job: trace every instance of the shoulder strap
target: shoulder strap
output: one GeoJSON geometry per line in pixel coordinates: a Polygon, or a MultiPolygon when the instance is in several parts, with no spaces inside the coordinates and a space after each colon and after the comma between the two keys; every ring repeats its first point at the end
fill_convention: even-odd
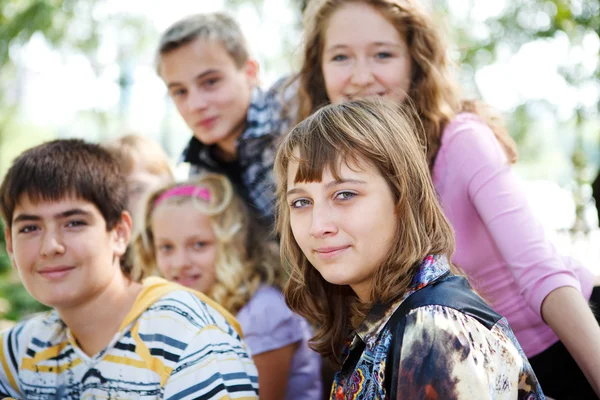
{"type": "Polygon", "coordinates": [[[503,317],[493,311],[485,301],[473,291],[467,279],[461,276],[447,275],[441,277],[435,282],[417,291],[405,299],[389,320],[388,324],[392,337],[387,356],[384,382],[389,400],[398,399],[397,387],[400,358],[407,315],[411,310],[428,305],[438,305],[455,309],[476,319],[489,330],[503,317]]]}

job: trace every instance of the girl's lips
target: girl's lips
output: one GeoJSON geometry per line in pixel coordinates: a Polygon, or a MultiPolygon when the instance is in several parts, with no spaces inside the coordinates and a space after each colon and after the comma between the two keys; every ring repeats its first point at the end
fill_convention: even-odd
{"type": "Polygon", "coordinates": [[[201,279],[201,275],[191,275],[193,276],[180,277],[176,278],[175,281],[180,284],[187,287],[195,287],[197,282],[201,279]]]}
{"type": "Polygon", "coordinates": [[[348,244],[347,246],[327,247],[320,248],[315,250],[315,251],[320,258],[325,259],[330,259],[335,257],[340,254],[346,250],[351,247],[348,244]]]}

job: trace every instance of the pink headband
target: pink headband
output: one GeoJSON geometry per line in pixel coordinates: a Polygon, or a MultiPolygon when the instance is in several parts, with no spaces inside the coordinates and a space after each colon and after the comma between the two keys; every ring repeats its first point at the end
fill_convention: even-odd
{"type": "Polygon", "coordinates": [[[202,199],[208,201],[210,200],[210,194],[209,189],[191,185],[185,185],[183,186],[177,186],[163,192],[154,202],[153,207],[155,208],[161,203],[165,200],[172,197],[194,197],[202,199]]]}

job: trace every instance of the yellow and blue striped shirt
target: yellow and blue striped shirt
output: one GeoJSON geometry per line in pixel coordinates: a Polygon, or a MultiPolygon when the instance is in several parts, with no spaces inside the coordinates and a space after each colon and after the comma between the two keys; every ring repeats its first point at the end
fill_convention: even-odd
{"type": "Polygon", "coordinates": [[[0,335],[0,395],[26,399],[225,399],[256,399],[258,392],[257,371],[240,336],[239,324],[227,311],[203,295],[158,278],[149,278],[144,283],[144,288],[110,344],[98,354],[92,357],[87,356],[78,346],[56,311],[37,316],[19,324],[0,335]]]}

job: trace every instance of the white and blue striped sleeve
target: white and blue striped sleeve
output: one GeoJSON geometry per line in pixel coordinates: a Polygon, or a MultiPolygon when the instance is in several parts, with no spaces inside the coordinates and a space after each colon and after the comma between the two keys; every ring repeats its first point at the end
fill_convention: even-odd
{"type": "Polygon", "coordinates": [[[19,398],[23,397],[20,391],[19,384],[19,367],[18,360],[20,359],[18,351],[24,344],[19,342],[23,338],[24,322],[10,329],[0,333],[0,398],[8,397],[19,398]]]}
{"type": "Polygon", "coordinates": [[[208,399],[258,399],[258,376],[256,368],[243,343],[237,336],[225,331],[217,325],[209,324],[201,329],[189,343],[173,369],[164,387],[164,398],[169,400],[208,399]]]}

